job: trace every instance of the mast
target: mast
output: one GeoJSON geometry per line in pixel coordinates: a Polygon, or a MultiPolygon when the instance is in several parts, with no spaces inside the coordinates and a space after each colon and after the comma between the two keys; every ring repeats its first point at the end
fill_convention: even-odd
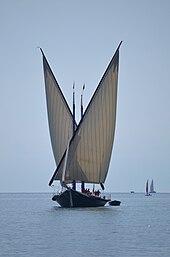
{"type": "MultiPolygon", "coordinates": [[[[73,137],[75,133],[75,81],[73,84],[73,137]]],[[[76,182],[74,179],[72,182],[72,189],[75,190],[76,190],[76,182]]]]}
{"type": "MultiPolygon", "coordinates": [[[[85,84],[84,84],[82,89],[81,100],[81,120],[83,116],[83,93],[85,88],[85,84]]],[[[85,186],[84,180],[83,182],[82,180],[81,187],[82,192],[84,192],[85,186]]]]}
{"type": "Polygon", "coordinates": [[[73,136],[75,132],[75,81],[73,84],[73,136]]]}
{"type": "Polygon", "coordinates": [[[81,119],[83,116],[83,93],[85,88],[85,84],[84,84],[82,89],[81,100],[81,119]]]}

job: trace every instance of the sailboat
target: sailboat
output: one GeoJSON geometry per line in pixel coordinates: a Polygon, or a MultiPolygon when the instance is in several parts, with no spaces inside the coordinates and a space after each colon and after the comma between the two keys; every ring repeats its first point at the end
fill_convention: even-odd
{"type": "Polygon", "coordinates": [[[151,196],[151,195],[148,190],[148,179],[146,182],[146,192],[145,196],[151,196]]]}
{"type": "Polygon", "coordinates": [[[61,186],[61,190],[54,195],[52,199],[58,203],[61,207],[95,207],[104,206],[110,199],[100,195],[100,189],[97,194],[94,190],[91,192],[85,188],[85,184],[100,185],[102,190],[104,190],[104,185],[108,172],[115,132],[117,96],[119,58],[119,49],[122,42],[121,41],[97,87],[85,111],[82,116],[78,125],[75,120],[75,98],[74,85],[73,88],[73,114],[70,108],[55,77],[44,53],[42,49],[40,49],[42,54],[43,60],[44,77],[46,94],[47,109],[50,135],[51,139],[51,143],[56,164],[56,169],[49,182],[49,186],[53,186],[54,181],[60,181],[61,186]],[[77,184],[81,185],[81,190],[76,190],[77,184]]]}
{"type": "Polygon", "coordinates": [[[156,193],[156,191],[154,189],[154,185],[153,178],[150,185],[150,193],[156,193]]]}

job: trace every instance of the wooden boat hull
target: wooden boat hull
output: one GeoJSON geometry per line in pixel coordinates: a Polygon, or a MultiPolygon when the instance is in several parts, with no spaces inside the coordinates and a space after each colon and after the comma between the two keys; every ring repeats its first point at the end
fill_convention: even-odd
{"type": "Polygon", "coordinates": [[[107,199],[99,197],[92,195],[90,195],[76,191],[72,189],[67,189],[67,190],[59,194],[53,196],[52,200],[56,201],[62,207],[68,208],[77,207],[98,207],[103,206],[111,199],[107,199]]]}

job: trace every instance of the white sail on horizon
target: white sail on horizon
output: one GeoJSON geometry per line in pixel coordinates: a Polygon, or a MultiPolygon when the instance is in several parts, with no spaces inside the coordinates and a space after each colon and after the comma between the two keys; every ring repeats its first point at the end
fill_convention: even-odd
{"type": "MultiPolygon", "coordinates": [[[[77,128],[70,142],[68,153],[64,182],[69,183],[74,180],[78,182],[82,181],[90,183],[104,183],[107,175],[111,156],[115,131],[117,96],[118,75],[119,57],[119,46],[99,84],[87,108],[80,123],[77,128]]],[[[65,100],[53,75],[44,55],[43,54],[45,80],[47,99],[47,107],[48,111],[50,132],[53,150],[55,158],[59,164],[49,184],[50,186],[54,180],[62,180],[63,178],[62,174],[65,161],[65,152],[68,141],[72,132],[72,117],[65,100]],[[58,137],[60,134],[62,138],[60,142],[58,142],[58,137]],[[61,143],[61,146],[57,146],[58,143],[61,143]],[[59,149],[59,154],[55,152],[59,149]]]]}
{"type": "Polygon", "coordinates": [[[154,189],[154,185],[153,178],[150,185],[150,193],[156,193],[154,189]]]}

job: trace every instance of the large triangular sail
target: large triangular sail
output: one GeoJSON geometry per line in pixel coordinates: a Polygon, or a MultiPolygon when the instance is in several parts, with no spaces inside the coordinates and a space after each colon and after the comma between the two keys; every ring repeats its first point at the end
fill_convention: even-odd
{"type": "MultiPolygon", "coordinates": [[[[69,183],[74,180],[78,182],[83,181],[89,183],[104,183],[107,175],[110,161],[114,137],[115,131],[116,116],[117,94],[118,77],[119,57],[119,50],[120,44],[114,55],[103,76],[79,124],[72,139],[71,139],[67,157],[67,162],[66,166],[64,182],[69,183]]],[[[64,154],[49,184],[50,186],[54,180],[63,180],[62,173],[65,161],[65,154],[64,154]]]]}
{"type": "Polygon", "coordinates": [[[47,107],[49,126],[51,141],[54,156],[56,164],[57,165],[58,165],[66,149],[68,141],[69,140],[73,133],[73,117],[68,105],[65,99],[57,81],[55,78],[46,58],[42,50],[43,49],[40,49],[42,53],[43,57],[44,78],[45,82],[46,95],[47,107]]]}

